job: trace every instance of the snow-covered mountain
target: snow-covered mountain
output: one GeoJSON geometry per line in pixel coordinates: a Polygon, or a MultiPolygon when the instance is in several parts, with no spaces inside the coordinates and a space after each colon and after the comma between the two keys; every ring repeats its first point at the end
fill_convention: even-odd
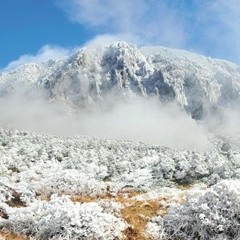
{"type": "Polygon", "coordinates": [[[153,96],[157,96],[163,102],[175,101],[190,114],[195,119],[202,119],[207,112],[216,111],[216,109],[234,104],[239,101],[240,83],[240,66],[226,61],[209,58],[185,51],[170,49],[162,47],[138,47],[130,45],[124,42],[120,42],[100,47],[88,47],[80,49],[72,55],[60,60],[51,60],[47,62],[39,63],[31,63],[23,65],[15,69],[0,72],[0,94],[1,96],[11,93],[14,88],[20,88],[20,86],[25,86],[36,89],[43,89],[51,100],[63,103],[73,108],[78,108],[96,102],[102,102],[110,96],[119,99],[137,95],[146,97],[153,96]]]}
{"type": "Polygon", "coordinates": [[[226,61],[213,59],[188,52],[160,47],[136,47],[123,42],[98,47],[88,46],[60,60],[51,60],[46,62],[25,64],[14,69],[0,72],[0,239],[24,239],[59,240],[63,239],[136,240],[191,240],[196,239],[239,240],[240,188],[240,168],[239,127],[240,111],[236,109],[239,102],[240,82],[240,66],[226,61]],[[62,133],[67,132],[68,136],[52,136],[41,132],[49,133],[54,129],[62,133]],[[76,134],[95,135],[99,137],[83,136],[72,136],[76,134]],[[146,142],[155,139],[154,145],[146,142]],[[90,112],[88,106],[96,106],[90,112]],[[38,133],[28,132],[38,129],[38,133]],[[108,104],[121,102],[125,104],[108,104]]]}

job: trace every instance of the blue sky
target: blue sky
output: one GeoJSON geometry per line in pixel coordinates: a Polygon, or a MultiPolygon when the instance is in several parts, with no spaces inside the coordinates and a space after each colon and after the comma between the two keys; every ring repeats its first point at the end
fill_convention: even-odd
{"type": "Polygon", "coordinates": [[[25,54],[35,54],[42,47],[47,44],[58,45],[64,47],[71,47],[82,43],[93,37],[95,33],[89,29],[87,30],[78,24],[70,22],[64,12],[54,4],[54,2],[50,0],[2,0],[0,3],[0,57],[0,67],[4,67],[10,62],[25,54]]]}
{"type": "Polygon", "coordinates": [[[13,66],[30,61],[41,61],[52,57],[56,58],[68,54],[71,50],[77,46],[81,46],[95,38],[102,40],[109,38],[126,40],[141,45],[160,45],[185,49],[204,54],[208,56],[227,59],[235,62],[240,63],[240,0],[205,0],[2,0],[0,3],[0,40],[0,69],[9,66],[13,66]]]}

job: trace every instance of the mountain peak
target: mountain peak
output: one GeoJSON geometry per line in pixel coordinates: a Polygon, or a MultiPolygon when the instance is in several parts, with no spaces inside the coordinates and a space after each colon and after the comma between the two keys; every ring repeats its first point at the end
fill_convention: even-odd
{"type": "Polygon", "coordinates": [[[0,76],[0,96],[4,91],[6,94],[8,88],[14,88],[15,83],[20,81],[24,84],[40,88],[47,92],[49,96],[55,100],[76,108],[90,102],[104,101],[107,96],[113,92],[121,97],[127,97],[136,95],[147,97],[156,96],[163,102],[175,101],[195,119],[201,119],[205,113],[214,109],[228,106],[239,101],[240,83],[240,68],[238,65],[222,60],[213,59],[185,51],[172,49],[161,47],[143,47],[139,48],[124,42],[118,42],[100,46],[88,46],[78,50],[72,55],[61,60],[54,60],[41,64],[30,63],[19,67],[10,71],[2,72],[0,76]]]}

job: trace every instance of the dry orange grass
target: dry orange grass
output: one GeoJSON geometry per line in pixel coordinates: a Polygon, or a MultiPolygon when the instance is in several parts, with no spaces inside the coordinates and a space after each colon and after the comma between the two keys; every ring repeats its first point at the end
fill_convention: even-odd
{"type": "MultiPolygon", "coordinates": [[[[148,238],[145,233],[146,226],[150,219],[155,216],[159,215],[163,216],[167,214],[169,207],[173,201],[170,197],[161,197],[153,199],[136,198],[144,193],[132,190],[122,190],[116,193],[107,192],[106,194],[92,197],[90,196],[85,196],[77,195],[70,197],[73,202],[87,203],[90,202],[96,202],[102,200],[107,200],[119,203],[121,203],[123,207],[120,212],[120,217],[125,220],[128,224],[128,226],[123,233],[124,235],[123,240],[147,240],[148,238]]],[[[13,234],[7,231],[0,231],[0,239],[13,240],[29,240],[29,237],[13,234]]],[[[24,207],[17,194],[8,204],[13,207],[24,207]]],[[[50,196],[39,195],[39,199],[47,201],[50,200],[50,196]]],[[[182,203],[186,200],[182,194],[176,202],[182,203]]]]}
{"type": "Polygon", "coordinates": [[[126,202],[123,202],[124,206],[124,207],[121,212],[121,214],[123,218],[130,226],[124,231],[125,239],[132,240],[143,240],[147,239],[144,232],[149,219],[157,215],[159,210],[159,205],[157,200],[139,201],[134,200],[130,200],[126,202]]]}
{"type": "MultiPolygon", "coordinates": [[[[160,203],[167,203],[171,202],[171,199],[164,197],[160,197],[156,199],[137,200],[135,197],[142,194],[141,192],[133,191],[121,191],[113,195],[109,193],[105,195],[101,196],[92,197],[84,196],[74,196],[71,198],[73,202],[79,202],[83,203],[90,202],[94,202],[100,200],[108,200],[117,202],[122,204],[123,207],[120,213],[122,218],[127,222],[129,226],[124,232],[124,240],[146,240],[148,239],[145,233],[146,226],[149,220],[155,216],[159,215],[163,216],[167,214],[168,210],[167,204],[165,205],[160,203]]],[[[178,202],[180,203],[184,202],[184,197],[180,197],[178,202]]]]}
{"type": "Polygon", "coordinates": [[[0,230],[0,240],[29,240],[29,238],[25,236],[14,234],[6,230],[2,230],[1,232],[0,230]]]}

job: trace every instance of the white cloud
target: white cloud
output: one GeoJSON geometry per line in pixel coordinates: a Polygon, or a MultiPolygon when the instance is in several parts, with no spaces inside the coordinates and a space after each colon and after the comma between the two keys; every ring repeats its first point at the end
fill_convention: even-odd
{"type": "Polygon", "coordinates": [[[188,1],[183,0],[179,1],[163,0],[62,0],[58,0],[59,4],[67,13],[71,20],[80,24],[86,28],[91,28],[96,31],[96,35],[99,33],[125,35],[121,37],[123,41],[126,34],[131,34],[141,40],[140,43],[155,45],[163,45],[171,47],[183,48],[206,54],[214,57],[225,58],[239,62],[240,50],[240,13],[239,15],[240,4],[240,0],[204,0],[200,1],[196,0],[188,1]]]}
{"type": "Polygon", "coordinates": [[[7,70],[12,69],[21,65],[24,64],[32,62],[38,63],[47,61],[51,59],[60,59],[70,54],[71,50],[66,49],[61,47],[48,45],[45,45],[38,51],[36,55],[32,55],[26,54],[21,56],[16,60],[13,61],[8,64],[4,70],[7,70]]]}
{"type": "Polygon", "coordinates": [[[115,43],[115,42],[126,41],[130,44],[141,44],[145,43],[142,40],[142,39],[135,35],[126,33],[127,34],[104,34],[98,35],[94,38],[89,41],[84,43],[83,47],[87,47],[88,51],[89,50],[92,48],[97,50],[108,45],[115,43]]]}
{"type": "Polygon", "coordinates": [[[185,35],[184,24],[181,23],[182,19],[179,15],[181,13],[168,6],[168,1],[158,0],[123,0],[119,1],[113,0],[67,0],[69,1],[60,0],[60,6],[67,12],[70,19],[86,27],[93,27],[97,32],[100,28],[102,32],[110,34],[122,34],[124,35],[129,34],[137,36],[142,42],[148,43],[155,43],[177,47],[183,47],[185,40],[185,35]]]}
{"type": "Polygon", "coordinates": [[[85,109],[78,109],[78,113],[66,114],[67,109],[63,105],[59,105],[53,102],[49,102],[43,94],[37,90],[32,94],[31,98],[26,95],[27,88],[18,88],[12,96],[0,99],[0,128],[16,129],[47,133],[63,136],[84,135],[96,136],[101,138],[114,139],[126,139],[134,141],[138,141],[181,149],[187,148],[202,151],[208,150],[212,145],[194,120],[173,103],[166,106],[162,105],[157,99],[150,99],[132,98],[125,102],[120,102],[113,103],[113,99],[108,99],[112,107],[108,108],[108,102],[103,102],[101,106],[97,104],[85,109]]]}
{"type": "Polygon", "coordinates": [[[86,24],[95,27],[104,26],[111,27],[111,31],[115,29],[119,32],[123,32],[127,29],[132,29],[136,23],[140,22],[142,16],[146,13],[147,9],[147,5],[145,1],[133,0],[129,1],[129,0],[114,1],[114,0],[72,0],[68,1],[61,1],[62,5],[68,13],[71,19],[81,24],[86,24]]]}
{"type": "Polygon", "coordinates": [[[203,29],[206,40],[213,49],[215,55],[219,56],[223,58],[229,58],[233,60],[240,62],[240,27],[239,29],[240,23],[240,0],[227,0],[229,1],[221,0],[213,0],[206,3],[202,11],[204,12],[203,17],[204,28],[203,29]]]}

